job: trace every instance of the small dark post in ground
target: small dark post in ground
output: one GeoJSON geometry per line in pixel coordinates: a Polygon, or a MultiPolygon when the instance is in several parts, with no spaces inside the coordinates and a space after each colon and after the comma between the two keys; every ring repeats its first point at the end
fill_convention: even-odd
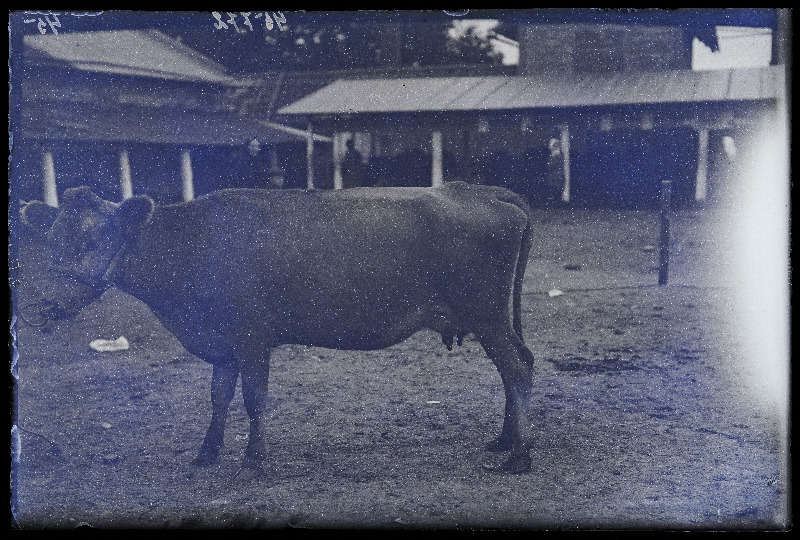
{"type": "Polygon", "coordinates": [[[668,280],[669,251],[670,235],[670,224],[669,217],[671,200],[672,180],[662,180],[661,187],[660,235],[659,244],[660,252],[658,285],[662,286],[667,284],[668,280]]]}

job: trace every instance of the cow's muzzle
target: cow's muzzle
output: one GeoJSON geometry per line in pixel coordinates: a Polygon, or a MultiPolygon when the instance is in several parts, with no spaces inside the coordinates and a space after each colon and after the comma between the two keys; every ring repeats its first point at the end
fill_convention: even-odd
{"type": "Polygon", "coordinates": [[[20,319],[30,326],[37,327],[41,327],[46,325],[49,320],[59,320],[65,318],[63,310],[53,301],[43,299],[36,302],[30,303],[20,308],[19,313],[20,319]]]}
{"type": "Polygon", "coordinates": [[[48,320],[52,320],[57,321],[66,319],[70,318],[71,314],[64,310],[60,305],[55,302],[44,300],[42,302],[47,305],[40,312],[41,316],[48,320]]]}

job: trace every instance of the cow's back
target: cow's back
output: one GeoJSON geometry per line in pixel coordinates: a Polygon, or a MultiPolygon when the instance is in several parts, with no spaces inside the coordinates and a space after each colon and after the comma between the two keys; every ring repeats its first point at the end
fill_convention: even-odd
{"type": "Polygon", "coordinates": [[[169,262],[164,267],[182,273],[186,282],[179,284],[195,305],[207,306],[227,327],[250,323],[237,317],[258,318],[268,328],[275,342],[358,349],[382,348],[397,342],[425,326],[444,332],[467,333],[489,313],[507,309],[521,238],[528,217],[518,207],[502,200],[505,190],[458,183],[438,188],[370,188],[330,191],[223,190],[182,205],[164,208],[153,220],[160,231],[151,231],[150,242],[158,242],[166,257],[179,253],[182,260],[169,262]]]}

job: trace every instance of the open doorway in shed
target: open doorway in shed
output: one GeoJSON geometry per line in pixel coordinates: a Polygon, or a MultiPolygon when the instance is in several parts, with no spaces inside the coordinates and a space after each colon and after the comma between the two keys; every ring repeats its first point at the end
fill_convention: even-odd
{"type": "Polygon", "coordinates": [[[641,208],[658,208],[661,181],[668,179],[673,181],[672,201],[674,206],[680,207],[694,200],[694,183],[697,159],[697,133],[689,128],[670,129],[591,131],[585,135],[585,144],[573,151],[572,174],[572,204],[595,207],[641,208]]]}

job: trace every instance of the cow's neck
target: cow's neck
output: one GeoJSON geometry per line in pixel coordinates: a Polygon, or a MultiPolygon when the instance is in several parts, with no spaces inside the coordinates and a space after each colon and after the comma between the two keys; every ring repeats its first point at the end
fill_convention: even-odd
{"type": "Polygon", "coordinates": [[[137,255],[127,250],[124,256],[117,266],[113,281],[113,285],[125,292],[143,301],[146,301],[141,296],[145,293],[137,283],[134,261],[137,255]]]}
{"type": "Polygon", "coordinates": [[[153,220],[139,232],[138,237],[129,241],[125,256],[115,277],[114,285],[145,303],[155,312],[172,311],[178,293],[173,288],[176,282],[173,272],[181,272],[181,265],[174,260],[173,254],[176,247],[187,242],[187,240],[165,232],[164,219],[159,220],[154,214],[153,220]]]}
{"type": "MultiPolygon", "coordinates": [[[[157,249],[145,247],[149,244],[137,238],[128,241],[124,251],[124,255],[114,271],[114,279],[113,284],[118,288],[151,306],[151,308],[156,307],[151,305],[162,293],[157,278],[152,271],[148,273],[147,267],[152,265],[147,262],[152,261],[157,249]]],[[[141,230],[140,235],[145,234],[149,231],[141,230]]]]}

